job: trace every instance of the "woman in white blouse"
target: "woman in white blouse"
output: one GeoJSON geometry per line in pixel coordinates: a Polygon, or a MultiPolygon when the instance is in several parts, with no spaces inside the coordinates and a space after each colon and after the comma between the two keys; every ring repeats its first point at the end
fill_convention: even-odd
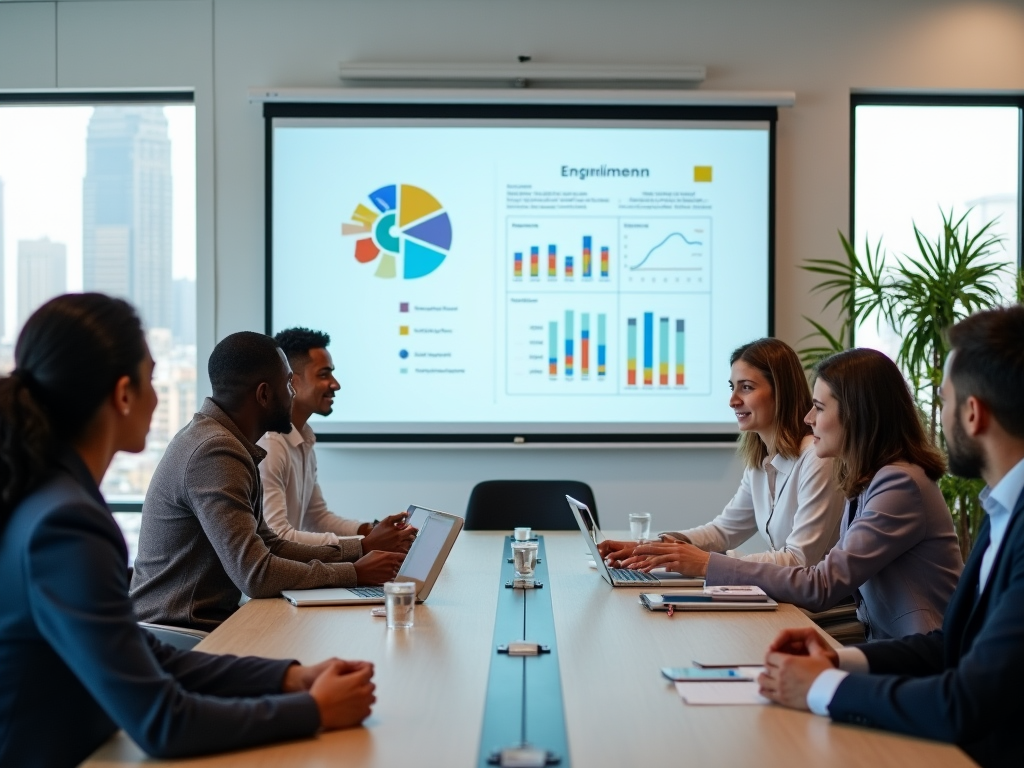
{"type": "MultiPolygon", "coordinates": [[[[717,517],[709,523],[682,531],[662,534],[663,539],[685,541],[705,550],[740,557],[733,550],[757,533],[765,540],[766,550],[741,559],[792,566],[809,566],[820,562],[838,539],[844,500],[832,479],[832,460],[817,458],[813,446],[813,437],[803,419],[811,407],[810,389],[796,352],[785,343],[774,338],[763,338],[740,347],[731,355],[730,403],[741,431],[739,449],[746,466],[737,492],[717,517]]],[[[602,555],[614,564],[630,556],[637,543],[611,540],[599,544],[602,555]]]]}

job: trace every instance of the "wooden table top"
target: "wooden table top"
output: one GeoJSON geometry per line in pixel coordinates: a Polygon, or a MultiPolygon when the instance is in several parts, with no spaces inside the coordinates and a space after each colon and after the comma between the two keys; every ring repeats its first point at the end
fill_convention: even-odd
{"type": "MultiPolygon", "coordinates": [[[[808,625],[808,619],[789,604],[771,613],[650,613],[637,604],[639,589],[611,589],[590,566],[578,532],[545,534],[550,581],[571,765],[582,767],[688,764],[703,766],[780,766],[827,765],[831,768],[928,765],[932,768],[974,765],[960,750],[950,746],[852,726],[834,724],[825,718],[772,706],[688,707],[659,673],[661,666],[687,666],[694,660],[727,663],[760,662],[768,643],[781,628],[808,625]]],[[[295,608],[282,599],[252,600],[199,645],[199,650],[216,653],[252,654],[315,663],[329,656],[372,661],[376,666],[377,704],[363,728],[322,734],[315,738],[185,761],[152,761],[121,731],[85,763],[93,768],[150,764],[255,768],[261,766],[476,766],[495,615],[503,533],[462,532],[427,602],[417,606],[413,630],[392,632],[364,606],[295,608]]]]}

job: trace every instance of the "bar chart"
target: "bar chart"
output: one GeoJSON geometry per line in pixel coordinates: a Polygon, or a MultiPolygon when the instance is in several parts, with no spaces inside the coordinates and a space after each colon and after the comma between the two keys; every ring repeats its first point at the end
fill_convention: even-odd
{"type": "Polygon", "coordinates": [[[506,219],[505,240],[505,282],[509,290],[550,292],[566,289],[578,292],[616,290],[619,277],[617,264],[620,236],[620,227],[618,218],[574,216],[510,216],[506,219]]]}
{"type": "Polygon", "coordinates": [[[607,313],[577,312],[570,309],[565,311],[560,320],[551,320],[547,322],[548,334],[548,377],[552,380],[571,380],[578,377],[579,381],[587,381],[594,377],[602,381],[607,375],[607,313]],[[592,317],[596,319],[596,367],[592,364],[591,349],[591,325],[592,317]],[[579,318],[579,330],[577,335],[577,318],[579,318]]]}
{"type": "Polygon", "coordinates": [[[686,319],[657,315],[653,312],[645,312],[640,316],[626,318],[626,375],[625,384],[627,388],[680,387],[686,386],[686,319]]]}
{"type": "MultiPolygon", "coordinates": [[[[607,282],[610,278],[611,245],[599,245],[599,260],[595,272],[593,257],[593,237],[585,234],[581,239],[581,246],[574,252],[560,251],[559,244],[550,242],[546,245],[547,257],[545,278],[548,282],[557,281],[575,281],[578,277],[582,282],[603,281],[607,282]]],[[[525,249],[514,251],[512,255],[512,275],[514,280],[518,282],[525,279],[540,281],[539,262],[542,245],[529,245],[528,253],[525,249]],[[529,274],[524,273],[524,257],[529,254],[529,274]]]]}

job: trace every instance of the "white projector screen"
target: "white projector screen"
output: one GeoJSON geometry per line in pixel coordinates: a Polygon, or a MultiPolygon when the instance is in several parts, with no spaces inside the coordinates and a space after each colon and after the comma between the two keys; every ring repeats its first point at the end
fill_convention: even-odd
{"type": "Polygon", "coordinates": [[[302,326],[328,332],[340,388],[332,415],[311,421],[321,439],[387,441],[732,441],[738,431],[728,403],[729,355],[735,347],[772,332],[773,109],[615,108],[570,109],[451,105],[268,105],[267,331],[302,326]]]}

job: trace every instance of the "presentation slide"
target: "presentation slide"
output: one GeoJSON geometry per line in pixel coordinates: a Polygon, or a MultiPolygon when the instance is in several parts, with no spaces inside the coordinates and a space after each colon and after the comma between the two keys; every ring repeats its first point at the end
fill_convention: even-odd
{"type": "Polygon", "coordinates": [[[340,387],[333,414],[310,422],[319,433],[541,433],[616,434],[735,433],[735,419],[728,405],[729,355],[735,347],[767,334],[769,325],[769,125],[765,122],[492,121],[274,118],[272,136],[272,331],[300,325],[328,332],[340,387]]]}

